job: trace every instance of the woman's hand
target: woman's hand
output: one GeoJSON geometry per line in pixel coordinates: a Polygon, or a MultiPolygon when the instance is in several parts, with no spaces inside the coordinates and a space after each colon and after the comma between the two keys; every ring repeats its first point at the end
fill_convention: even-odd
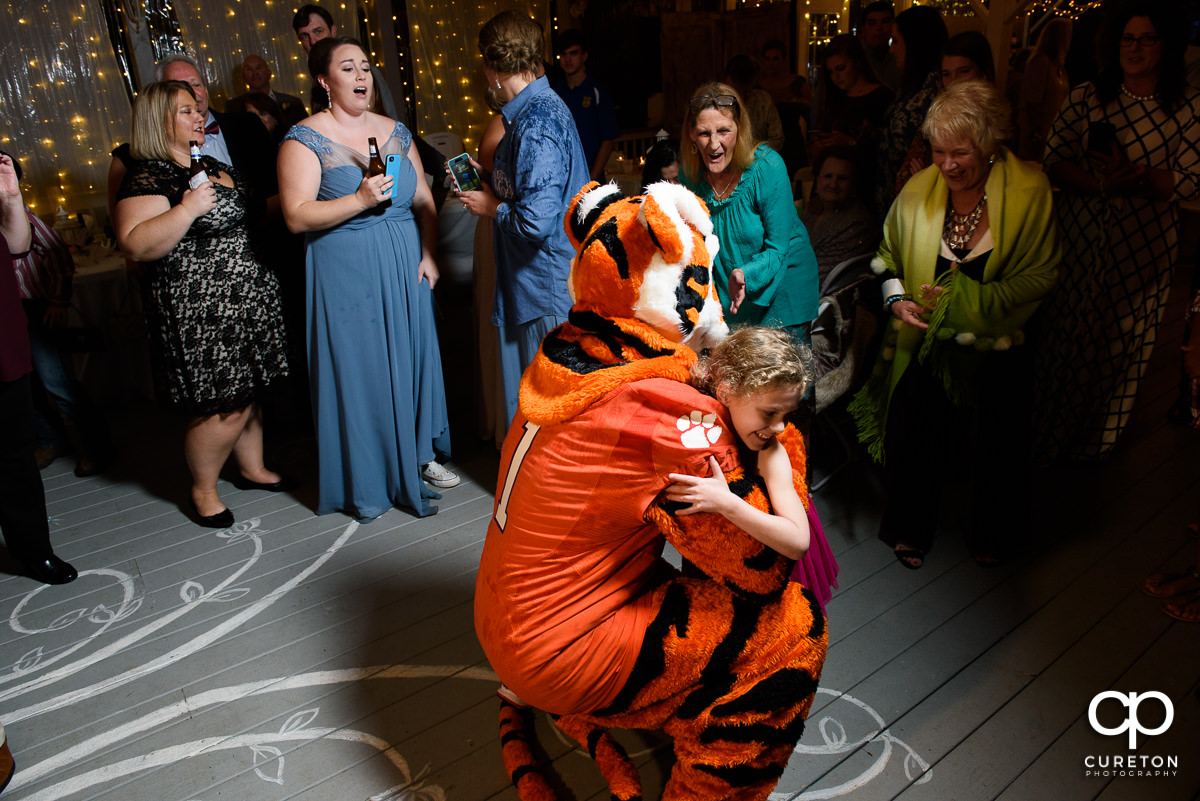
{"type": "Polygon", "coordinates": [[[42,323],[47,327],[54,328],[62,326],[67,323],[69,306],[52,303],[47,306],[43,318],[42,323]]]}
{"type": "MultiPolygon", "coordinates": [[[[919,293],[916,300],[917,304],[931,311],[936,307],[940,297],[945,290],[943,286],[936,285],[921,284],[919,293]]],[[[956,263],[951,269],[956,269],[956,263]]]]}
{"type": "MultiPolygon", "coordinates": [[[[496,197],[487,182],[483,182],[480,189],[463,192],[459,190],[457,182],[452,178],[452,185],[451,192],[472,215],[494,218],[500,202],[496,197]]],[[[485,171],[481,165],[472,158],[468,158],[469,162],[479,175],[484,175],[485,171]]],[[[452,174],[447,162],[446,170],[447,174],[452,174]]]]}
{"type": "Polygon", "coordinates": [[[1145,193],[1148,187],[1147,168],[1143,165],[1124,162],[1109,172],[1104,174],[1103,183],[1105,193],[1111,195],[1140,195],[1145,193]]]}
{"type": "Polygon", "coordinates": [[[929,313],[929,309],[911,300],[897,300],[890,305],[891,314],[907,326],[920,330],[927,330],[929,326],[918,315],[929,313]]]}
{"type": "Polygon", "coordinates": [[[916,154],[908,156],[902,165],[898,174],[897,183],[900,184],[907,181],[906,180],[924,169],[928,164],[924,163],[921,157],[916,154]]]}
{"type": "Polygon", "coordinates": [[[1147,190],[1148,180],[1146,165],[1131,163],[1119,151],[1116,146],[1112,144],[1110,153],[1088,152],[1088,158],[1100,176],[1101,195],[1130,195],[1143,193],[1147,190]]]}
{"type": "Polygon", "coordinates": [[[8,155],[0,155],[0,200],[8,201],[14,199],[20,201],[21,197],[20,185],[17,179],[13,160],[8,155]]]}
{"type": "Polygon", "coordinates": [[[666,488],[665,493],[669,501],[690,504],[688,508],[679,511],[678,514],[682,516],[705,512],[723,514],[722,510],[727,508],[730,501],[737,500],[730,490],[717,459],[710,455],[709,460],[711,472],[710,477],[702,477],[673,473],[668,476],[673,483],[666,488]]]}
{"type": "Polygon", "coordinates": [[[378,175],[364,178],[356,193],[358,200],[368,209],[373,208],[390,199],[394,177],[385,173],[378,175]]]}
{"type": "Polygon", "coordinates": [[[430,289],[433,289],[439,279],[440,274],[435,262],[432,258],[427,257],[421,259],[418,265],[418,284],[422,278],[428,281],[430,289]]]}
{"type": "Polygon", "coordinates": [[[731,314],[736,314],[740,307],[746,296],[746,282],[744,272],[741,268],[735,268],[730,275],[728,288],[730,300],[730,306],[729,310],[731,314]]]}
{"type": "Polygon", "coordinates": [[[469,212],[474,215],[494,218],[500,202],[485,183],[482,189],[462,193],[456,191],[456,195],[469,212]]]}
{"type": "Polygon", "coordinates": [[[199,218],[216,206],[216,190],[212,181],[207,181],[197,188],[185,190],[180,203],[194,219],[199,218]]]}
{"type": "Polygon", "coordinates": [[[814,148],[819,151],[823,150],[829,147],[840,146],[853,146],[857,143],[854,137],[842,131],[835,130],[830,132],[821,132],[814,136],[813,141],[814,148]]]}

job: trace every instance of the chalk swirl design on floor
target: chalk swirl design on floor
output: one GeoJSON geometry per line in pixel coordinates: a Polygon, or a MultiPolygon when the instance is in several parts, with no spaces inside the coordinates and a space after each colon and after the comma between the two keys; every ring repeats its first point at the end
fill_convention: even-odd
{"type": "MultiPolygon", "coordinates": [[[[803,741],[794,748],[794,753],[805,757],[836,756],[862,749],[870,743],[879,743],[883,746],[876,760],[860,774],[835,786],[812,789],[804,792],[778,790],[769,796],[769,801],[818,801],[846,796],[860,789],[882,774],[889,763],[897,747],[905,751],[903,767],[908,783],[923,784],[934,778],[931,766],[908,745],[890,733],[882,716],[865,702],[846,693],[822,687],[817,692],[834,698],[832,705],[844,700],[858,710],[842,710],[834,706],[835,717],[824,708],[815,721],[821,740],[820,745],[807,745],[803,741]],[[862,718],[864,712],[877,726],[856,739],[850,739],[842,719],[850,715],[862,718]]],[[[814,719],[809,717],[805,735],[812,732],[814,719]]]]}
{"type": "MultiPolygon", "coordinates": [[[[7,618],[13,632],[33,636],[88,624],[88,632],[66,648],[49,655],[42,647],[32,648],[0,672],[0,708],[10,733],[19,737],[20,722],[92,699],[189,659],[262,613],[322,568],[351,539],[359,524],[352,521],[316,559],[282,584],[182,644],[148,662],[22,708],[14,708],[12,701],[86,671],[88,676],[101,672],[105,661],[136,647],[202,606],[244,600],[252,591],[241,582],[251,580],[264,551],[262,536],[269,533],[256,517],[213,535],[231,545],[250,546],[250,556],[236,570],[211,588],[191,579],[179,585],[179,606],[93,650],[87,649],[118,622],[130,620],[142,607],[140,580],[115,569],[82,570],[79,576],[109,580],[114,596],[112,600],[70,610],[45,623],[36,622],[38,597],[49,588],[41,585],[24,596],[7,618]]],[[[293,713],[278,731],[215,736],[167,746],[71,776],[72,765],[174,721],[195,716],[204,709],[268,693],[366,680],[440,676],[457,676],[495,681],[494,673],[461,666],[378,666],[369,668],[317,672],[271,678],[204,691],[94,735],[34,764],[20,765],[5,793],[16,801],[57,801],[98,785],[207,754],[245,750],[247,765],[261,781],[281,785],[285,782],[287,754],[306,743],[344,741],[369,747],[381,752],[399,774],[400,781],[372,797],[371,801],[445,801],[442,787],[422,784],[423,774],[413,775],[406,761],[388,742],[371,734],[344,727],[313,726],[321,710],[316,707],[293,713]],[[52,776],[60,780],[29,795],[20,795],[22,788],[52,776]]]]}

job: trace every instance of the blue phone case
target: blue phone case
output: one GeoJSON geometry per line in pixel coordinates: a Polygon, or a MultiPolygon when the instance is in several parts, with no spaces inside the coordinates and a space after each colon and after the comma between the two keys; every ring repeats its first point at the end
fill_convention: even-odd
{"type": "Polygon", "coordinates": [[[464,153],[451,159],[447,162],[454,180],[455,184],[459,191],[471,191],[481,189],[482,183],[476,170],[470,165],[468,154],[464,153]]]}
{"type": "Polygon", "coordinates": [[[404,161],[404,156],[399,154],[391,154],[386,157],[385,166],[385,173],[393,179],[393,188],[389,192],[388,197],[390,200],[395,187],[399,180],[400,170],[404,161]]]}

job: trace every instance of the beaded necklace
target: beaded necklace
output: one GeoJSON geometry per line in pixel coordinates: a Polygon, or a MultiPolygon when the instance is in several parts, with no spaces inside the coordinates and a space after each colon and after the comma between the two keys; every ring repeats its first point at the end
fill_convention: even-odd
{"type": "Polygon", "coordinates": [[[948,212],[946,216],[943,232],[943,238],[949,248],[956,249],[964,248],[974,235],[987,204],[987,197],[985,192],[973,209],[965,214],[961,215],[953,208],[952,201],[948,201],[948,212]]]}
{"type": "Polygon", "coordinates": [[[1120,86],[1120,91],[1128,97],[1136,101],[1145,102],[1152,100],[1156,97],[1156,92],[1152,92],[1151,94],[1144,96],[1136,94],[1131,91],[1122,83],[1120,86]]]}

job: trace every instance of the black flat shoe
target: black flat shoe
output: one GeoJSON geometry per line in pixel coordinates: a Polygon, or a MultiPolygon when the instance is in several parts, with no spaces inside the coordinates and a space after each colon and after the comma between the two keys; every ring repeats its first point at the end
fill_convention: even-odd
{"type": "Polygon", "coordinates": [[[76,579],[78,575],[76,569],[68,563],[52,554],[42,559],[23,562],[29,576],[43,584],[57,585],[69,583],[76,579]]]}
{"type": "Polygon", "coordinates": [[[197,523],[205,527],[221,529],[232,527],[235,522],[234,514],[227,508],[213,515],[206,516],[200,515],[194,501],[189,501],[192,510],[195,514],[197,523]]]}
{"type": "Polygon", "coordinates": [[[259,490],[271,492],[282,492],[291,490],[295,484],[292,480],[285,476],[281,477],[279,481],[270,483],[256,482],[239,475],[237,475],[230,480],[233,486],[240,490],[259,490]]]}

